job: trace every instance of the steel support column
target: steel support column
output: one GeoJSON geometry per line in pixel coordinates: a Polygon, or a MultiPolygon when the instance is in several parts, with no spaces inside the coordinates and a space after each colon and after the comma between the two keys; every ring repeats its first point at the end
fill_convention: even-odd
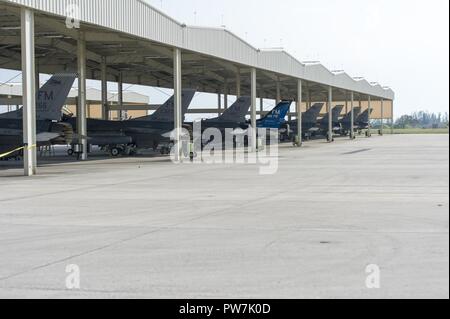
{"type": "Polygon", "coordinates": [[[381,102],[381,124],[380,135],[383,136],[384,134],[384,100],[382,97],[381,102]]]}
{"type": "Polygon", "coordinates": [[[225,80],[224,89],[224,108],[225,110],[228,109],[228,95],[229,93],[228,80],[225,80]]]}
{"type": "Polygon", "coordinates": [[[371,113],[372,109],[371,104],[371,97],[369,94],[368,99],[368,135],[366,136],[371,137],[371,113]]]}
{"type": "Polygon", "coordinates": [[[222,113],[222,97],[221,93],[218,93],[218,116],[220,117],[222,113]]]}
{"type": "Polygon", "coordinates": [[[351,117],[350,122],[351,120],[350,127],[350,139],[355,139],[355,130],[354,123],[355,125],[354,102],[354,94],[353,90],[350,94],[351,112],[351,117]]]}
{"type": "Polygon", "coordinates": [[[37,171],[36,130],[36,89],[35,58],[35,43],[34,39],[35,35],[34,26],[34,12],[29,9],[21,9],[21,46],[22,68],[23,102],[23,140],[24,148],[23,152],[24,156],[24,172],[25,176],[31,176],[35,175],[37,171]]]}
{"type": "Polygon", "coordinates": [[[86,46],[85,35],[83,31],[80,31],[77,46],[78,76],[78,92],[77,115],[77,133],[79,137],[81,149],[80,158],[82,160],[86,160],[88,155],[87,127],[86,110],[86,46]]]}
{"type": "Polygon", "coordinates": [[[251,151],[256,153],[257,149],[257,113],[256,109],[257,97],[257,78],[256,69],[252,67],[251,72],[251,124],[253,132],[251,138],[251,151]]]}
{"type": "Polygon", "coordinates": [[[309,84],[307,84],[306,99],[307,97],[307,110],[309,110],[310,109],[312,105],[311,94],[309,87],[309,84]]]}
{"type": "Polygon", "coordinates": [[[108,96],[107,74],[107,66],[106,57],[102,57],[101,60],[101,67],[100,65],[101,71],[101,97],[102,111],[101,109],[102,115],[102,119],[104,120],[108,120],[109,118],[108,96]]]}
{"type": "Polygon", "coordinates": [[[333,97],[333,88],[330,86],[328,89],[328,108],[327,106],[328,112],[328,140],[329,142],[333,142],[334,135],[333,132],[333,125],[332,120],[333,118],[332,113],[333,109],[332,105],[333,97]]]}
{"type": "Polygon", "coordinates": [[[37,58],[36,61],[35,72],[36,82],[35,80],[36,88],[36,92],[39,92],[40,86],[40,71],[39,62],[37,58]]]}
{"type": "Polygon", "coordinates": [[[239,98],[241,97],[241,71],[239,67],[237,67],[236,72],[236,97],[239,98]]]}
{"type": "Polygon", "coordinates": [[[118,83],[117,81],[118,87],[118,105],[119,105],[121,109],[118,112],[118,117],[121,121],[125,119],[125,112],[126,112],[123,108],[123,73],[121,72],[119,72],[118,79],[118,83]]]}
{"type": "Polygon", "coordinates": [[[173,52],[173,58],[174,80],[174,122],[175,142],[174,157],[175,161],[179,161],[181,158],[181,153],[182,149],[181,140],[182,118],[182,54],[180,49],[176,48],[173,52]]]}
{"type": "Polygon", "coordinates": [[[297,85],[297,134],[298,140],[296,141],[298,147],[301,147],[303,142],[302,135],[302,80],[299,79],[297,85]]]}
{"type": "Polygon", "coordinates": [[[394,124],[395,126],[394,119],[394,100],[391,101],[392,106],[392,110],[391,123],[391,133],[393,136],[394,132],[394,124]]]}
{"type": "Polygon", "coordinates": [[[281,102],[281,86],[279,78],[276,83],[276,104],[277,104],[281,102]]]}

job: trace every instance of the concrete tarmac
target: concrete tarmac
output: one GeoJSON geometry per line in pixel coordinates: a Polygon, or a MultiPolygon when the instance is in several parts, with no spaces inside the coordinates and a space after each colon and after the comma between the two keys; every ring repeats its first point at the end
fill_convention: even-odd
{"type": "Polygon", "coordinates": [[[0,298],[449,298],[449,135],[422,135],[388,136],[354,140],[340,139],[329,145],[322,141],[309,142],[301,149],[284,146],[280,149],[278,172],[274,175],[260,175],[258,166],[249,164],[175,165],[166,158],[137,158],[101,159],[85,162],[47,163],[39,168],[39,177],[23,178],[19,169],[0,163],[0,298]],[[68,290],[65,282],[74,274],[66,273],[67,265],[77,265],[80,271],[80,289],[68,290]],[[376,273],[366,274],[367,265],[378,265],[380,289],[368,289],[365,281],[376,273]]]}

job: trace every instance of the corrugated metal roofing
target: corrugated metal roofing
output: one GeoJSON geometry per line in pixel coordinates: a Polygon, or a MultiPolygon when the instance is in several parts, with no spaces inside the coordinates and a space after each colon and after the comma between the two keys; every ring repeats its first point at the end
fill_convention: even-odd
{"type": "Polygon", "coordinates": [[[373,85],[365,80],[356,80],[344,73],[334,74],[321,64],[303,64],[285,51],[262,51],[252,46],[228,30],[213,28],[192,27],[184,25],[172,18],[140,0],[0,0],[2,2],[7,2],[32,8],[49,14],[66,17],[76,4],[80,9],[78,17],[82,23],[87,23],[152,41],[229,61],[244,66],[255,67],[259,69],[274,72],[278,74],[306,80],[343,89],[386,99],[394,99],[395,95],[393,91],[378,84],[373,85]]]}

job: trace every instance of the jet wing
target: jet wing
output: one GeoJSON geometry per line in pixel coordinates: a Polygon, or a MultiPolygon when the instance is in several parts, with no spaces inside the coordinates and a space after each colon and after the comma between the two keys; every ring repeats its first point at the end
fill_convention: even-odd
{"type": "Polygon", "coordinates": [[[49,142],[54,139],[59,137],[61,135],[57,133],[44,132],[36,135],[36,141],[39,143],[45,142],[49,142]]]}

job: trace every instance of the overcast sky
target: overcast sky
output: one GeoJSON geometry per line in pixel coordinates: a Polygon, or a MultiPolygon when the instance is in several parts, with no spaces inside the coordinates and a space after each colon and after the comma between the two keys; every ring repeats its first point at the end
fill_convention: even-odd
{"type": "Polygon", "coordinates": [[[392,87],[397,94],[396,105],[397,115],[418,110],[427,110],[439,112],[449,112],[449,0],[262,0],[146,0],[151,4],[184,23],[205,26],[219,26],[223,25],[258,48],[275,47],[283,47],[300,60],[319,60],[330,69],[343,69],[352,76],[363,76],[370,82],[378,82],[383,85],[392,87]]]}
{"type": "MultiPolygon", "coordinates": [[[[319,60],[331,70],[344,70],[351,76],[363,76],[370,82],[378,82],[384,86],[391,86],[396,93],[396,116],[419,110],[426,110],[436,112],[449,112],[449,0],[260,0],[145,0],[181,22],[192,25],[222,27],[222,24],[257,48],[282,47],[300,60],[319,60]]],[[[152,103],[162,103],[171,92],[134,86],[129,89],[149,95],[152,103]]],[[[217,98],[202,94],[194,99],[193,106],[209,107],[217,105],[217,98]]],[[[0,82],[6,81],[21,73],[0,70],[0,82]]],[[[90,81],[89,86],[99,87],[99,83],[90,81]]],[[[271,106],[272,102],[266,102],[266,108],[271,106]]],[[[13,81],[21,81],[19,76],[13,81]]]]}

